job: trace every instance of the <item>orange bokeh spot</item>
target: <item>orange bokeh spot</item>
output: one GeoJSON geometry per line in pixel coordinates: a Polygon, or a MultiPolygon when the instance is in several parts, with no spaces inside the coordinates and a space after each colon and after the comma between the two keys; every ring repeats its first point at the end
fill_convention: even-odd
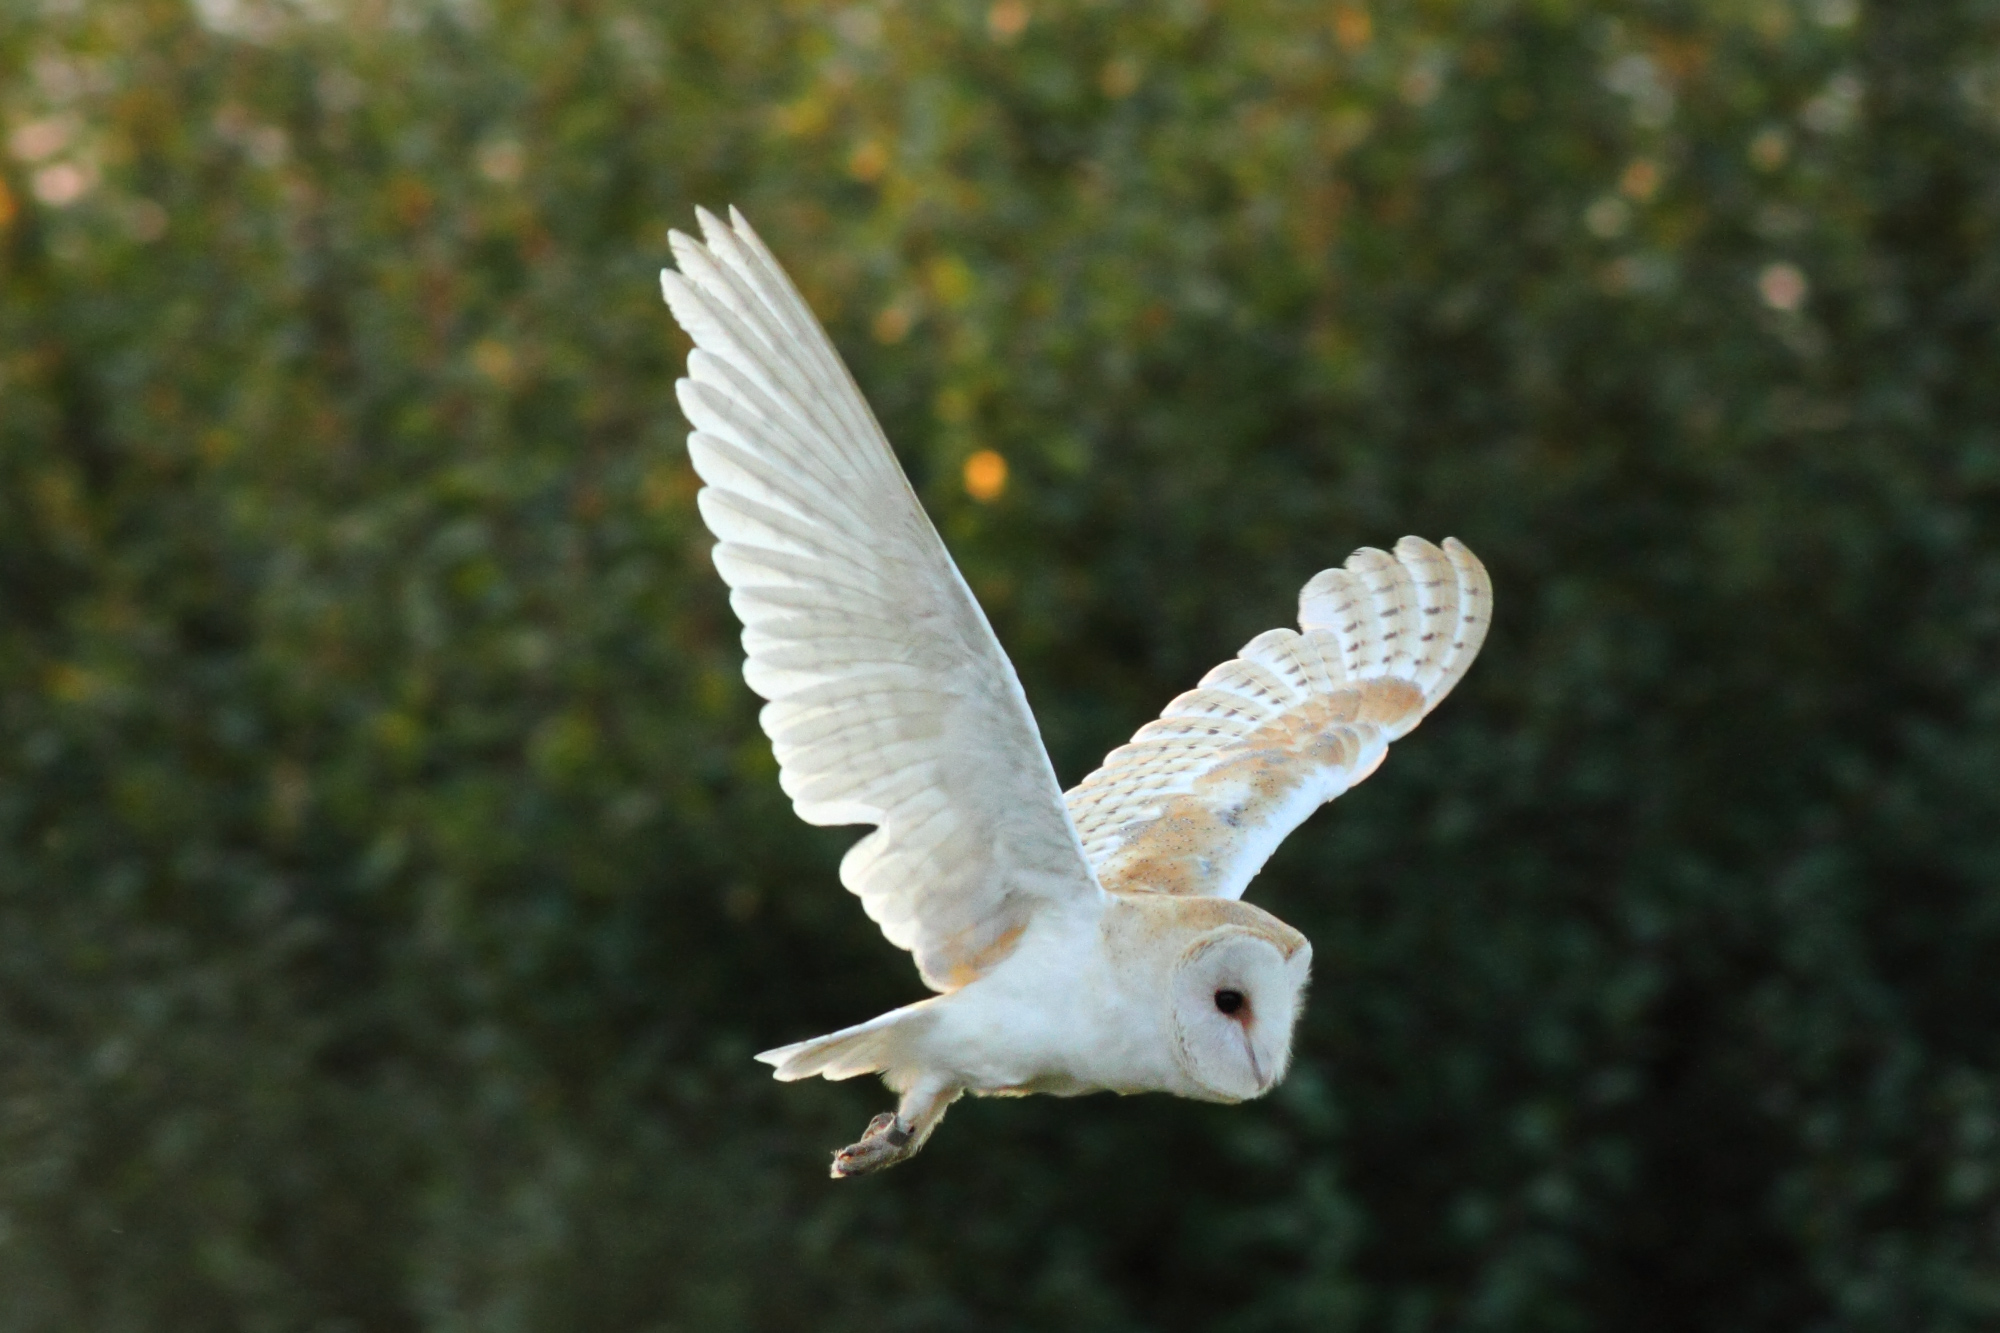
{"type": "Polygon", "coordinates": [[[982,503],[994,501],[1004,492],[1008,477],[1008,465],[1003,456],[991,449],[977,451],[966,459],[963,469],[964,486],[969,496],[982,503]]]}
{"type": "Polygon", "coordinates": [[[1010,42],[1019,36],[1030,20],[1030,10],[1024,0],[999,0],[989,10],[987,18],[989,30],[994,38],[1002,42],[1010,42]]]}
{"type": "Polygon", "coordinates": [[[867,183],[872,183],[882,178],[890,163],[889,151],[881,141],[871,138],[858,145],[849,156],[848,171],[857,180],[867,183]]]}
{"type": "Polygon", "coordinates": [[[1336,40],[1345,50],[1354,51],[1366,46],[1372,38],[1372,21],[1366,10],[1357,6],[1345,5],[1336,10],[1333,21],[1336,40]]]}
{"type": "Polygon", "coordinates": [[[1626,168],[1620,177],[1620,189],[1627,196],[1642,203],[1650,199],[1658,189],[1662,176],[1659,165],[1650,159],[1641,158],[1633,161],[1626,168]]]}

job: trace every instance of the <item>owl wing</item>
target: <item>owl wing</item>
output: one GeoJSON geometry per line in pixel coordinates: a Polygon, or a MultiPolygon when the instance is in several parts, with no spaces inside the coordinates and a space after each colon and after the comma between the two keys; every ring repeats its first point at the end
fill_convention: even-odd
{"type": "Polygon", "coordinates": [[[1392,554],[1367,547],[1311,580],[1300,592],[1300,633],[1278,628],[1260,635],[1171,704],[1065,797],[1089,858],[1105,889],[1237,898],[1282,840],[1317,808],[1373,773],[1390,742],[1409,732],[1457,684],[1481,646],[1491,614],[1491,586],[1482,564],[1454,538],[1440,547],[1406,536],[1392,554]]]}
{"type": "Polygon", "coordinates": [[[841,878],[891,942],[912,952],[927,984],[944,991],[962,985],[1005,956],[1039,907],[1099,895],[1016,673],[910,486],[875,418],[824,331],[763,243],[736,212],[728,226],[701,212],[705,244],[677,232],[670,237],[679,270],[662,272],[664,297],[695,344],[677,394],[690,423],[690,459],[704,483],[698,510],[718,541],[713,556],[744,627],[745,679],[768,702],[760,714],[796,812],[810,824],[877,824],[841,861],[841,878]]]}

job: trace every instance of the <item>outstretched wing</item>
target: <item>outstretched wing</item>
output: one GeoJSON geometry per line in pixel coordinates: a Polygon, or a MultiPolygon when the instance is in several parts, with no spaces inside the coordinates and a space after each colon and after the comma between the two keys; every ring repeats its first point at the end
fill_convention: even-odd
{"type": "Polygon", "coordinates": [[[1171,704],[1065,797],[1089,858],[1105,889],[1238,898],[1280,842],[1314,810],[1373,773],[1390,742],[1409,732],[1457,684],[1481,646],[1492,612],[1490,583],[1481,563],[1454,538],[1439,547],[1405,536],[1392,555],[1369,547],[1314,577],[1300,593],[1300,633],[1280,628],[1260,635],[1171,704]]]}
{"type": "Polygon", "coordinates": [[[1040,906],[1099,894],[1016,674],[907,481],[864,398],[802,298],[739,213],[728,226],[701,212],[705,244],[676,232],[670,238],[680,271],[661,274],[665,299],[696,345],[678,389],[701,491],[699,511],[719,541],[713,557],[744,627],[745,680],[769,702],[760,715],[796,810],[808,823],[879,825],[845,855],[840,876],[892,943],[912,951],[926,983],[944,991],[965,984],[1005,955],[1040,906]]]}

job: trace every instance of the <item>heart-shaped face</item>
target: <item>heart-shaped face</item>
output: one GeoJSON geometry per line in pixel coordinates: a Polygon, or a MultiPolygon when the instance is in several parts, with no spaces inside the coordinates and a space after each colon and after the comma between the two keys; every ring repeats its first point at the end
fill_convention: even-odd
{"type": "Polygon", "coordinates": [[[1205,1095],[1221,1101],[1242,1101],[1260,1096],[1281,1081],[1288,1065],[1293,1031],[1309,975],[1311,946],[1298,946],[1288,958],[1269,938],[1235,925],[1202,935],[1184,952],[1174,971],[1171,985],[1177,1062],[1205,1095]]]}

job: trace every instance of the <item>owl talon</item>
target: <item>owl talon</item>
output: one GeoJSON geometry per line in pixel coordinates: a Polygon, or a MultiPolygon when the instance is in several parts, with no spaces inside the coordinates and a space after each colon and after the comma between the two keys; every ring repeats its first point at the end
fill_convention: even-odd
{"type": "Polygon", "coordinates": [[[914,1155],[921,1144],[911,1129],[904,1126],[896,1114],[886,1112],[875,1116],[859,1141],[835,1153],[830,1174],[836,1179],[865,1174],[886,1168],[914,1155]]]}

